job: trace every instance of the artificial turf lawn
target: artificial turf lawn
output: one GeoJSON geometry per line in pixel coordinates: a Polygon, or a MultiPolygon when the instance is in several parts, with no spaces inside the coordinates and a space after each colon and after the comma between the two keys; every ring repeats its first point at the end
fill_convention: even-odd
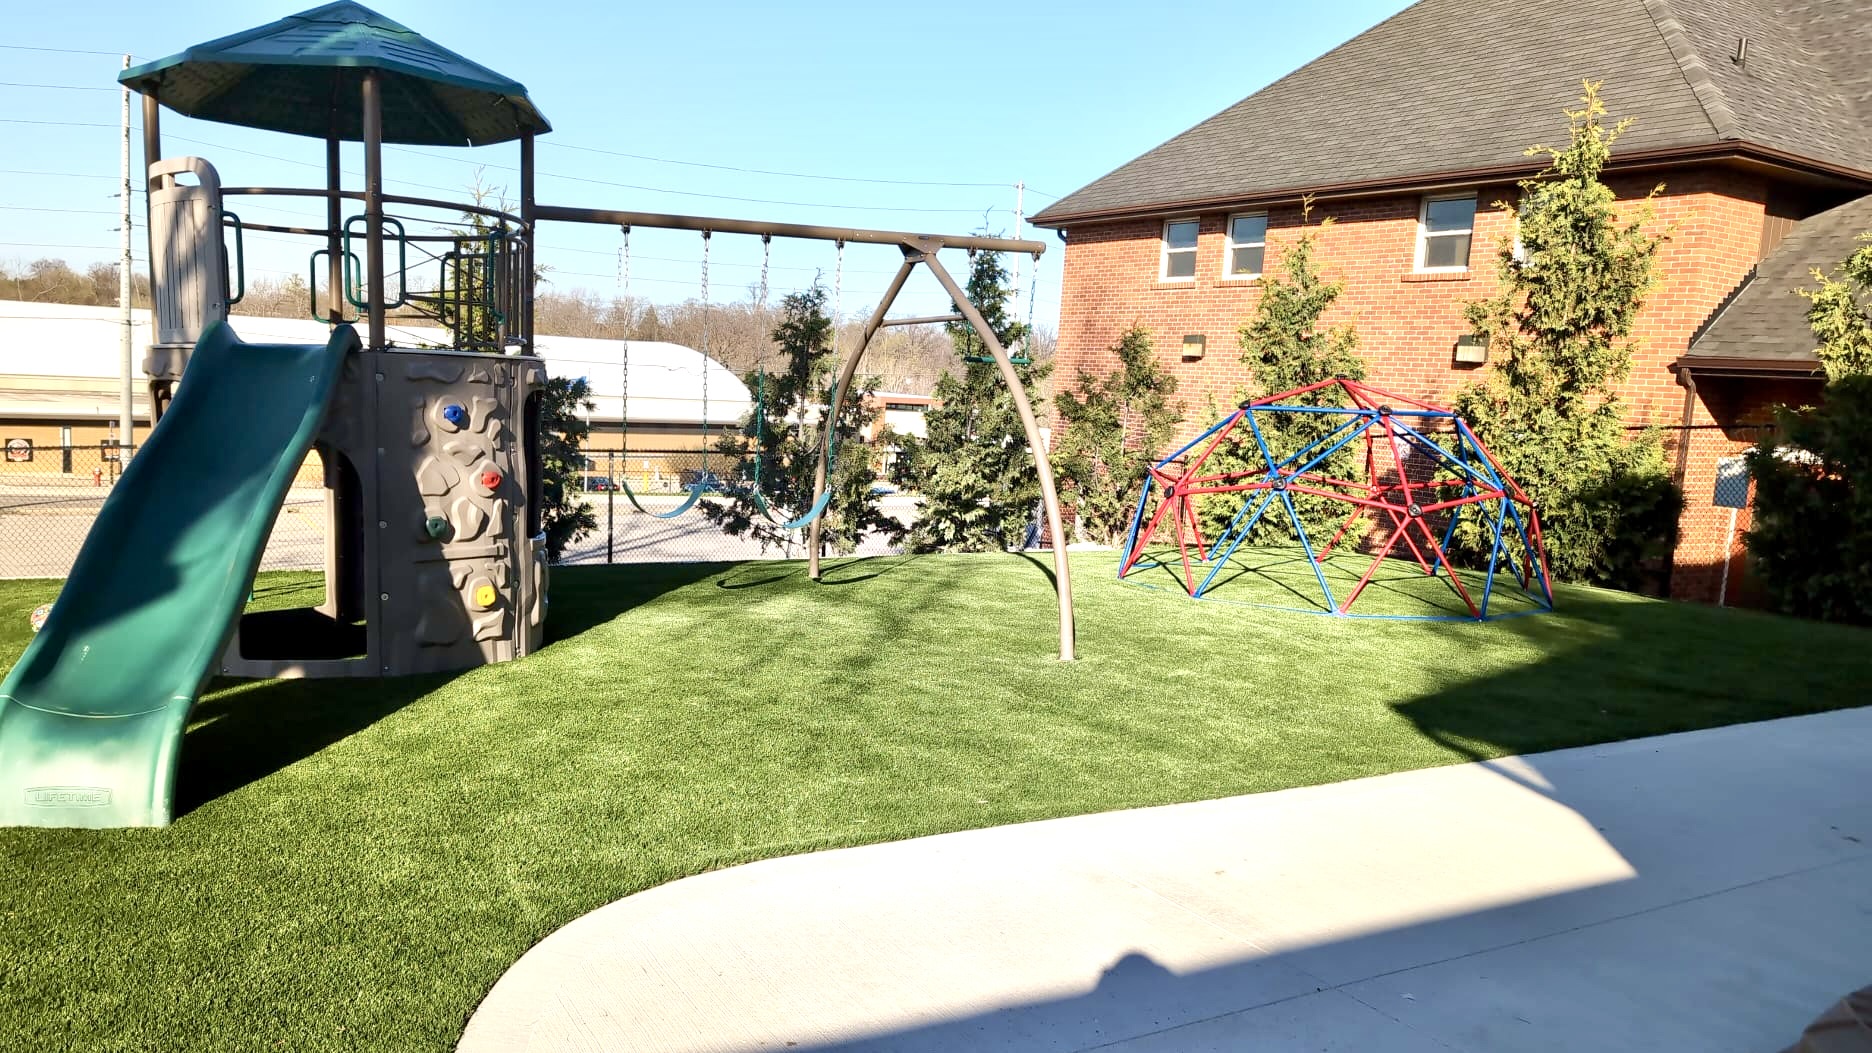
{"type": "MultiPolygon", "coordinates": [[[[374,682],[286,681],[224,686],[203,701],[183,749],[178,823],[161,831],[0,830],[0,1050],[449,1050],[482,994],[529,945],[586,910],[672,878],[771,855],[1045,817],[1276,789],[1472,759],[1861,704],[1872,632],[1675,604],[1591,589],[1561,588],[1558,613],[1489,623],[1349,621],[1189,599],[1112,582],[1110,552],[1075,557],[1081,662],[1060,665],[1045,562],[1003,554],[835,562],[816,586],[797,563],[560,569],[553,574],[552,644],[525,661],[455,675],[374,682]]],[[[27,643],[27,611],[55,595],[56,581],[0,581],[0,669],[27,643]]],[[[308,578],[269,574],[256,590],[265,605],[289,604],[308,578]]],[[[1414,570],[1405,564],[1374,597],[1397,596],[1414,570]]]]}

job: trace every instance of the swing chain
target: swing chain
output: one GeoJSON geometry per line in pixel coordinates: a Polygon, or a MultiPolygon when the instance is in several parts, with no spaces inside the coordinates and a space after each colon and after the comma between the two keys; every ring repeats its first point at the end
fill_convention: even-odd
{"type": "MultiPolygon", "coordinates": [[[[834,389],[827,394],[828,415],[831,402],[836,395],[837,372],[839,343],[839,328],[842,317],[842,282],[843,262],[846,244],[844,240],[835,240],[836,249],[832,320],[832,332],[831,353],[834,370],[834,389]]],[[[836,429],[836,421],[827,419],[821,426],[827,429],[836,429]]]]}
{"type": "Polygon", "coordinates": [[[628,393],[630,377],[630,337],[633,327],[630,322],[630,225],[621,225],[622,243],[619,251],[620,291],[620,308],[626,313],[621,340],[620,429],[619,449],[625,459],[624,474],[629,474],[628,443],[628,393]]]}
{"type": "Polygon", "coordinates": [[[769,271],[772,235],[764,233],[761,237],[763,249],[763,256],[759,284],[758,301],[759,307],[765,307],[769,297],[769,271]]]}
{"type": "Polygon", "coordinates": [[[832,353],[834,362],[836,366],[839,340],[839,328],[842,318],[842,277],[845,240],[835,241],[837,251],[836,255],[832,321],[832,353]]]}
{"type": "Polygon", "coordinates": [[[701,475],[697,483],[698,487],[705,486],[708,479],[709,425],[709,375],[711,371],[710,344],[711,313],[709,291],[709,263],[712,232],[705,228],[701,233],[703,242],[701,262],[700,291],[703,312],[701,341],[702,345],[702,440],[701,475]]]}

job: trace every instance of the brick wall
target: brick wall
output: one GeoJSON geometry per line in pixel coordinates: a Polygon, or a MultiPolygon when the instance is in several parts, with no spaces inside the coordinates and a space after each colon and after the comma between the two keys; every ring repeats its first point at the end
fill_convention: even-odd
{"type": "Polygon", "coordinates": [[[1713,505],[1717,461],[1722,458],[1739,455],[1762,437],[1778,404],[1800,405],[1818,402],[1822,384],[1819,380],[1770,380],[1704,376],[1698,378],[1693,430],[1687,433],[1689,446],[1672,463],[1680,469],[1685,501],[1671,584],[1671,598],[1715,604],[1723,593],[1723,570],[1728,566],[1727,604],[1754,605],[1760,593],[1749,572],[1742,534],[1751,524],[1751,508],[1739,509],[1731,535],[1729,509],[1713,505]]]}
{"type": "MultiPolygon", "coordinates": [[[[1228,408],[1252,382],[1239,359],[1238,329],[1250,317],[1259,294],[1256,281],[1222,277],[1227,213],[1201,214],[1195,281],[1159,281],[1162,221],[1127,221],[1071,227],[1065,248],[1057,383],[1072,384],[1079,371],[1106,373],[1116,364],[1108,348],[1134,322],[1148,328],[1163,364],[1178,378],[1190,436],[1208,424],[1207,399],[1228,408]],[[1206,354],[1201,361],[1183,362],[1180,347],[1186,333],[1205,336],[1206,354]]],[[[1466,331],[1461,306],[1495,292],[1494,251],[1510,228],[1508,214],[1493,205],[1516,195],[1513,185],[1480,186],[1469,271],[1426,275],[1414,272],[1420,194],[1316,204],[1311,219],[1332,221],[1320,232],[1316,256],[1328,277],[1345,282],[1345,291],[1325,321],[1355,325],[1375,386],[1443,404],[1481,368],[1454,364],[1454,342],[1466,331]]],[[[1711,166],[1608,180],[1628,209],[1661,181],[1666,190],[1654,200],[1654,231],[1669,235],[1659,257],[1662,280],[1639,319],[1633,369],[1622,390],[1633,423],[1675,424],[1681,419],[1683,392],[1666,366],[1684,353],[1695,330],[1758,260],[1769,187],[1763,177],[1711,166]]],[[[1700,559],[1711,542],[1707,481],[1695,473],[1714,473],[1715,446],[1699,439],[1692,445],[1682,549],[1700,559]]],[[[1296,205],[1269,208],[1267,267],[1277,269],[1280,250],[1300,233],[1301,209],[1296,205]]]]}

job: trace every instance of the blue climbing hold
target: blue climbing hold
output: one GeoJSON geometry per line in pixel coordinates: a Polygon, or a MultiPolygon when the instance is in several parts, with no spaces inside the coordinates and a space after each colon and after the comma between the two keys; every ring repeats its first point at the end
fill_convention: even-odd
{"type": "Polygon", "coordinates": [[[452,426],[462,427],[467,424],[469,416],[465,408],[458,404],[449,404],[442,410],[442,415],[452,426]]]}

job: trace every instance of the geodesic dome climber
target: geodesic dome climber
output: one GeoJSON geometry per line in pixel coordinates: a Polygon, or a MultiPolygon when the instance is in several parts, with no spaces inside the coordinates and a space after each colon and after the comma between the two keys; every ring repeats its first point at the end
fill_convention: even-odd
{"type": "Polygon", "coordinates": [[[1181,568],[1181,584],[1191,597],[1202,598],[1260,521],[1271,514],[1284,516],[1306,557],[1324,600],[1324,612],[1346,616],[1386,561],[1407,551],[1424,575],[1443,578],[1473,619],[1488,619],[1499,571],[1508,570],[1535,609],[1552,609],[1553,599],[1537,509],[1457,413],[1340,377],[1242,404],[1237,410],[1149,470],[1122,556],[1120,579],[1148,567],[1181,568]],[[1363,518],[1370,531],[1362,540],[1369,561],[1354,585],[1338,600],[1323,568],[1334,549],[1361,536],[1354,528],[1363,518]],[[1344,504],[1347,514],[1334,535],[1317,549],[1294,502],[1299,493],[1344,504]],[[1464,519],[1482,530],[1489,547],[1485,566],[1472,569],[1469,584],[1450,558],[1450,542],[1464,519]],[[1203,538],[1198,502],[1213,495],[1241,495],[1224,531],[1212,539],[1203,538]],[[1359,455],[1361,480],[1328,475],[1328,460],[1347,447],[1359,455]],[[1230,443],[1248,457],[1248,469],[1204,471],[1217,450],[1230,443]],[[1312,430],[1287,427],[1301,414],[1320,421],[1312,430]],[[1346,405],[1315,405],[1336,389],[1346,405]],[[1145,558],[1154,541],[1165,550],[1160,559],[1145,558]],[[1298,431],[1312,437],[1282,443],[1281,436],[1298,431]],[[1160,534],[1174,534],[1174,553],[1160,534]]]}

